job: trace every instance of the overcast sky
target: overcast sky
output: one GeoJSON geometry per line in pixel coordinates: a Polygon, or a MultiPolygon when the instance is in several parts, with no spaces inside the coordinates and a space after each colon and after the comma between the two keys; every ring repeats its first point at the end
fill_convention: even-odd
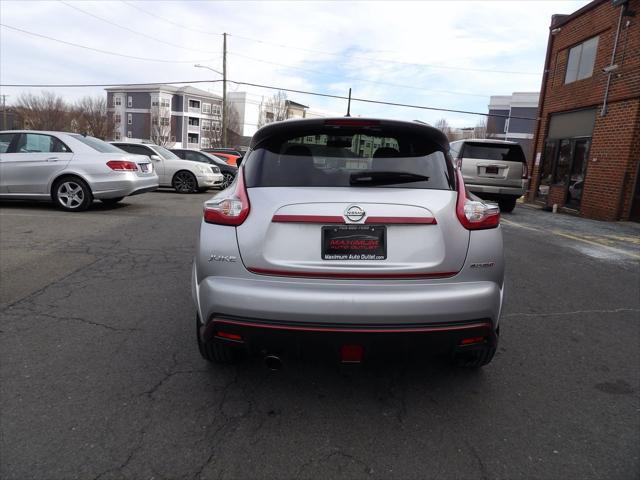
{"type": "MultiPolygon", "coordinates": [[[[354,97],[453,109],[486,112],[490,95],[508,94],[515,91],[539,91],[551,14],[569,14],[589,2],[585,1],[550,1],[308,2],[102,1],[0,1],[0,61],[0,84],[71,83],[75,84],[134,83],[220,79],[216,73],[192,67],[194,63],[206,64],[217,70],[222,70],[222,32],[228,32],[228,73],[229,79],[345,96],[350,86],[354,97]],[[139,59],[99,53],[20,32],[7,27],[13,27],[55,39],[139,59]]],[[[353,114],[423,120],[431,123],[444,116],[455,126],[474,126],[480,117],[370,104],[353,103],[353,114]]],[[[288,98],[319,110],[343,114],[347,109],[343,101],[290,93],[288,98]]],[[[104,95],[103,88],[55,89],[70,100],[86,95],[104,95]]],[[[249,91],[255,101],[273,93],[266,89],[230,85],[230,91],[249,91]]],[[[10,105],[21,94],[22,88],[0,87],[10,105]]],[[[221,84],[204,83],[198,87],[221,93],[221,84]]]]}

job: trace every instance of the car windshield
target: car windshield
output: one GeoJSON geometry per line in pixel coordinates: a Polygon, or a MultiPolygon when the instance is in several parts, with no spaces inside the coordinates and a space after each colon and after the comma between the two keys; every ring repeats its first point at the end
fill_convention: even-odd
{"type": "Polygon", "coordinates": [[[156,152],[165,159],[170,159],[172,160],[177,159],[179,160],[180,158],[172,152],[165,148],[161,146],[155,145],[153,147],[156,152]]]}
{"type": "Polygon", "coordinates": [[[269,138],[257,145],[245,162],[247,187],[279,187],[283,186],[318,187],[366,187],[439,189],[450,190],[452,186],[446,151],[423,132],[408,131],[398,127],[389,127],[365,130],[361,129],[333,129],[317,125],[313,131],[298,132],[269,138]]]}
{"type": "Polygon", "coordinates": [[[97,138],[89,136],[85,136],[78,134],[69,134],[69,136],[78,141],[86,145],[99,152],[104,153],[115,153],[122,152],[122,150],[115,146],[97,138]]]}
{"type": "Polygon", "coordinates": [[[523,152],[521,146],[516,144],[514,145],[494,143],[465,143],[462,152],[462,158],[510,161],[525,163],[527,163],[523,152]]]}

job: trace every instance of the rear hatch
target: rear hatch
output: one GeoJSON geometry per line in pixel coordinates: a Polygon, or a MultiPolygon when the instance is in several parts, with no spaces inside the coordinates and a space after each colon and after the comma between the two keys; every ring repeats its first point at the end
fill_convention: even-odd
{"type": "Polygon", "coordinates": [[[249,270],[259,274],[327,278],[435,278],[452,276],[463,267],[470,233],[460,225],[455,212],[457,195],[454,186],[452,164],[446,153],[446,138],[435,129],[406,122],[342,120],[336,124],[332,120],[297,122],[274,129],[273,135],[263,135],[254,146],[243,167],[251,209],[247,219],[237,229],[237,238],[242,260],[249,270]]]}
{"type": "Polygon", "coordinates": [[[523,174],[526,173],[526,158],[520,145],[516,143],[465,142],[459,154],[461,170],[465,182],[468,186],[475,185],[482,185],[506,187],[522,187],[523,174]]]}

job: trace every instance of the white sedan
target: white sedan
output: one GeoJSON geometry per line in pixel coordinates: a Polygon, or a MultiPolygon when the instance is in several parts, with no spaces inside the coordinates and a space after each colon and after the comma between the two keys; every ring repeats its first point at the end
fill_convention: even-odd
{"type": "Polygon", "coordinates": [[[159,179],[160,186],[173,188],[180,193],[190,193],[206,190],[213,187],[222,187],[224,180],[223,175],[218,167],[200,162],[182,159],[169,150],[156,144],[135,142],[110,142],[114,145],[128,153],[148,156],[154,163],[159,179]]]}
{"type": "Polygon", "coordinates": [[[128,196],[156,190],[160,184],[153,165],[147,157],[129,154],[97,138],[74,133],[47,131],[16,130],[0,132],[0,199],[18,199],[51,200],[62,209],[70,211],[85,211],[96,198],[104,203],[113,204],[128,196]]]}

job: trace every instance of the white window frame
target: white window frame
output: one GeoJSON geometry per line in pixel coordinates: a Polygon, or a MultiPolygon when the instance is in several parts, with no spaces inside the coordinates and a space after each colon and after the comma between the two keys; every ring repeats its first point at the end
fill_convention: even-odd
{"type": "Polygon", "coordinates": [[[121,106],[122,104],[122,97],[118,95],[113,96],[114,106],[121,106]]]}
{"type": "Polygon", "coordinates": [[[127,115],[127,123],[128,125],[132,125],[132,115],[133,114],[129,113],[127,115]]]}
{"type": "Polygon", "coordinates": [[[128,108],[132,108],[132,96],[128,96],[127,102],[127,106],[128,108]]]}
{"type": "Polygon", "coordinates": [[[121,135],[119,131],[115,131],[114,134],[114,140],[119,140],[121,139],[121,135]]]}
{"type": "Polygon", "coordinates": [[[595,65],[599,43],[599,36],[595,36],[585,40],[578,44],[568,49],[566,70],[565,73],[564,84],[567,84],[592,77],[595,65]],[[584,45],[590,42],[595,42],[595,51],[593,57],[593,63],[588,74],[580,76],[580,71],[582,66],[584,49],[584,45]],[[577,52],[574,54],[578,55],[575,71],[570,71],[569,66],[572,52],[577,52]],[[570,73],[572,74],[570,78],[570,73]]]}
{"type": "Polygon", "coordinates": [[[128,138],[132,138],[132,133],[129,129],[129,131],[127,131],[127,136],[128,138]]]}
{"type": "Polygon", "coordinates": [[[213,106],[209,103],[201,103],[201,109],[202,113],[206,114],[210,114],[212,110],[211,111],[211,106],[213,106]]]}
{"type": "Polygon", "coordinates": [[[121,114],[117,113],[115,114],[114,115],[114,123],[119,124],[123,123],[122,122],[121,114]]]}

